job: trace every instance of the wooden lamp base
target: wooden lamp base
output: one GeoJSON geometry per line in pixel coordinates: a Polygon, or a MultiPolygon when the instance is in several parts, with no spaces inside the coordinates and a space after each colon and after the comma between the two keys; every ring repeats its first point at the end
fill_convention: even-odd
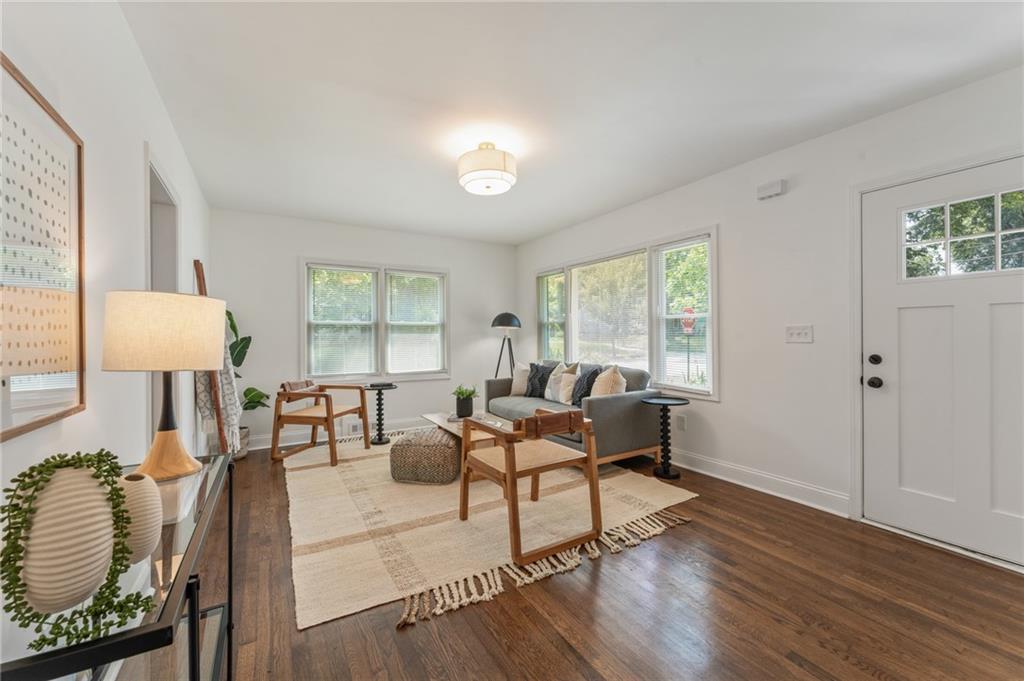
{"type": "Polygon", "coordinates": [[[154,436],[151,447],[142,463],[135,472],[148,475],[157,481],[163,481],[179,478],[197,473],[202,468],[202,464],[188,453],[181,442],[177,430],[158,430],[154,436]]]}

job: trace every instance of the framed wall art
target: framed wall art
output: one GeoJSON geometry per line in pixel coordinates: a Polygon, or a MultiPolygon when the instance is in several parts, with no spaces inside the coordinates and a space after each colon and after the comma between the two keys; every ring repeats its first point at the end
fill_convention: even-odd
{"type": "Polygon", "coordinates": [[[0,443],[85,409],[83,275],[83,142],[62,117],[3,53],[0,110],[0,294],[0,443]]]}

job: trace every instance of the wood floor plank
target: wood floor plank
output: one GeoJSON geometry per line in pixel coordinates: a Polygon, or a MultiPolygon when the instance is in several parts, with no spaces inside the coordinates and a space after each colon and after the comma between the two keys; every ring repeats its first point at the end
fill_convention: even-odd
{"type": "MultiPolygon", "coordinates": [[[[295,626],[287,500],[282,465],[269,463],[267,452],[255,452],[236,464],[236,602],[237,678],[241,681],[532,679],[746,681],[750,679],[1007,681],[1024,679],[1024,577],[883,530],[688,471],[678,483],[701,496],[676,508],[694,521],[621,553],[585,562],[579,569],[518,589],[506,582],[508,591],[495,599],[395,631],[402,604],[390,604],[300,631],[295,626]]],[[[222,601],[227,587],[223,562],[226,519],[215,523],[204,558],[202,602],[222,601]]],[[[623,464],[648,475],[652,464],[638,458],[623,464]]]]}

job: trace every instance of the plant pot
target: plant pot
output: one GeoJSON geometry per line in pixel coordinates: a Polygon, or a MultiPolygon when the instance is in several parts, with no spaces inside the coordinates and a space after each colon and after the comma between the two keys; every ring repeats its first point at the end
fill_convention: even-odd
{"type": "Polygon", "coordinates": [[[37,496],[31,529],[25,543],[25,553],[22,564],[22,579],[26,587],[25,600],[38,612],[50,614],[60,612],[81,603],[91,596],[104,582],[112,559],[113,541],[113,519],[107,488],[92,476],[92,471],[86,468],[63,468],[56,471],[37,496]]]}
{"type": "Polygon", "coordinates": [[[456,416],[462,418],[471,417],[473,413],[473,407],[474,399],[471,397],[464,398],[456,398],[456,416]]]}
{"type": "Polygon", "coordinates": [[[160,539],[163,515],[161,495],[156,483],[149,475],[133,473],[119,478],[119,484],[125,494],[125,507],[130,516],[129,535],[127,542],[131,551],[130,564],[136,564],[152,554],[160,539]]]}
{"type": "Polygon", "coordinates": [[[250,428],[246,426],[242,426],[239,428],[240,442],[240,446],[238,451],[233,456],[233,460],[238,460],[246,457],[248,453],[250,434],[250,428]]]}

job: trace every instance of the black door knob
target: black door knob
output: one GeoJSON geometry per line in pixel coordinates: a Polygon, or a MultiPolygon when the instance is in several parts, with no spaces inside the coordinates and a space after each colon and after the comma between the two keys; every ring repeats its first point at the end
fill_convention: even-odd
{"type": "Polygon", "coordinates": [[[871,354],[868,358],[869,363],[874,364],[872,365],[877,365],[882,363],[882,357],[877,354],[871,354]]]}
{"type": "Polygon", "coordinates": [[[883,380],[878,377],[871,377],[867,380],[867,384],[869,387],[877,389],[883,386],[883,380]]]}

